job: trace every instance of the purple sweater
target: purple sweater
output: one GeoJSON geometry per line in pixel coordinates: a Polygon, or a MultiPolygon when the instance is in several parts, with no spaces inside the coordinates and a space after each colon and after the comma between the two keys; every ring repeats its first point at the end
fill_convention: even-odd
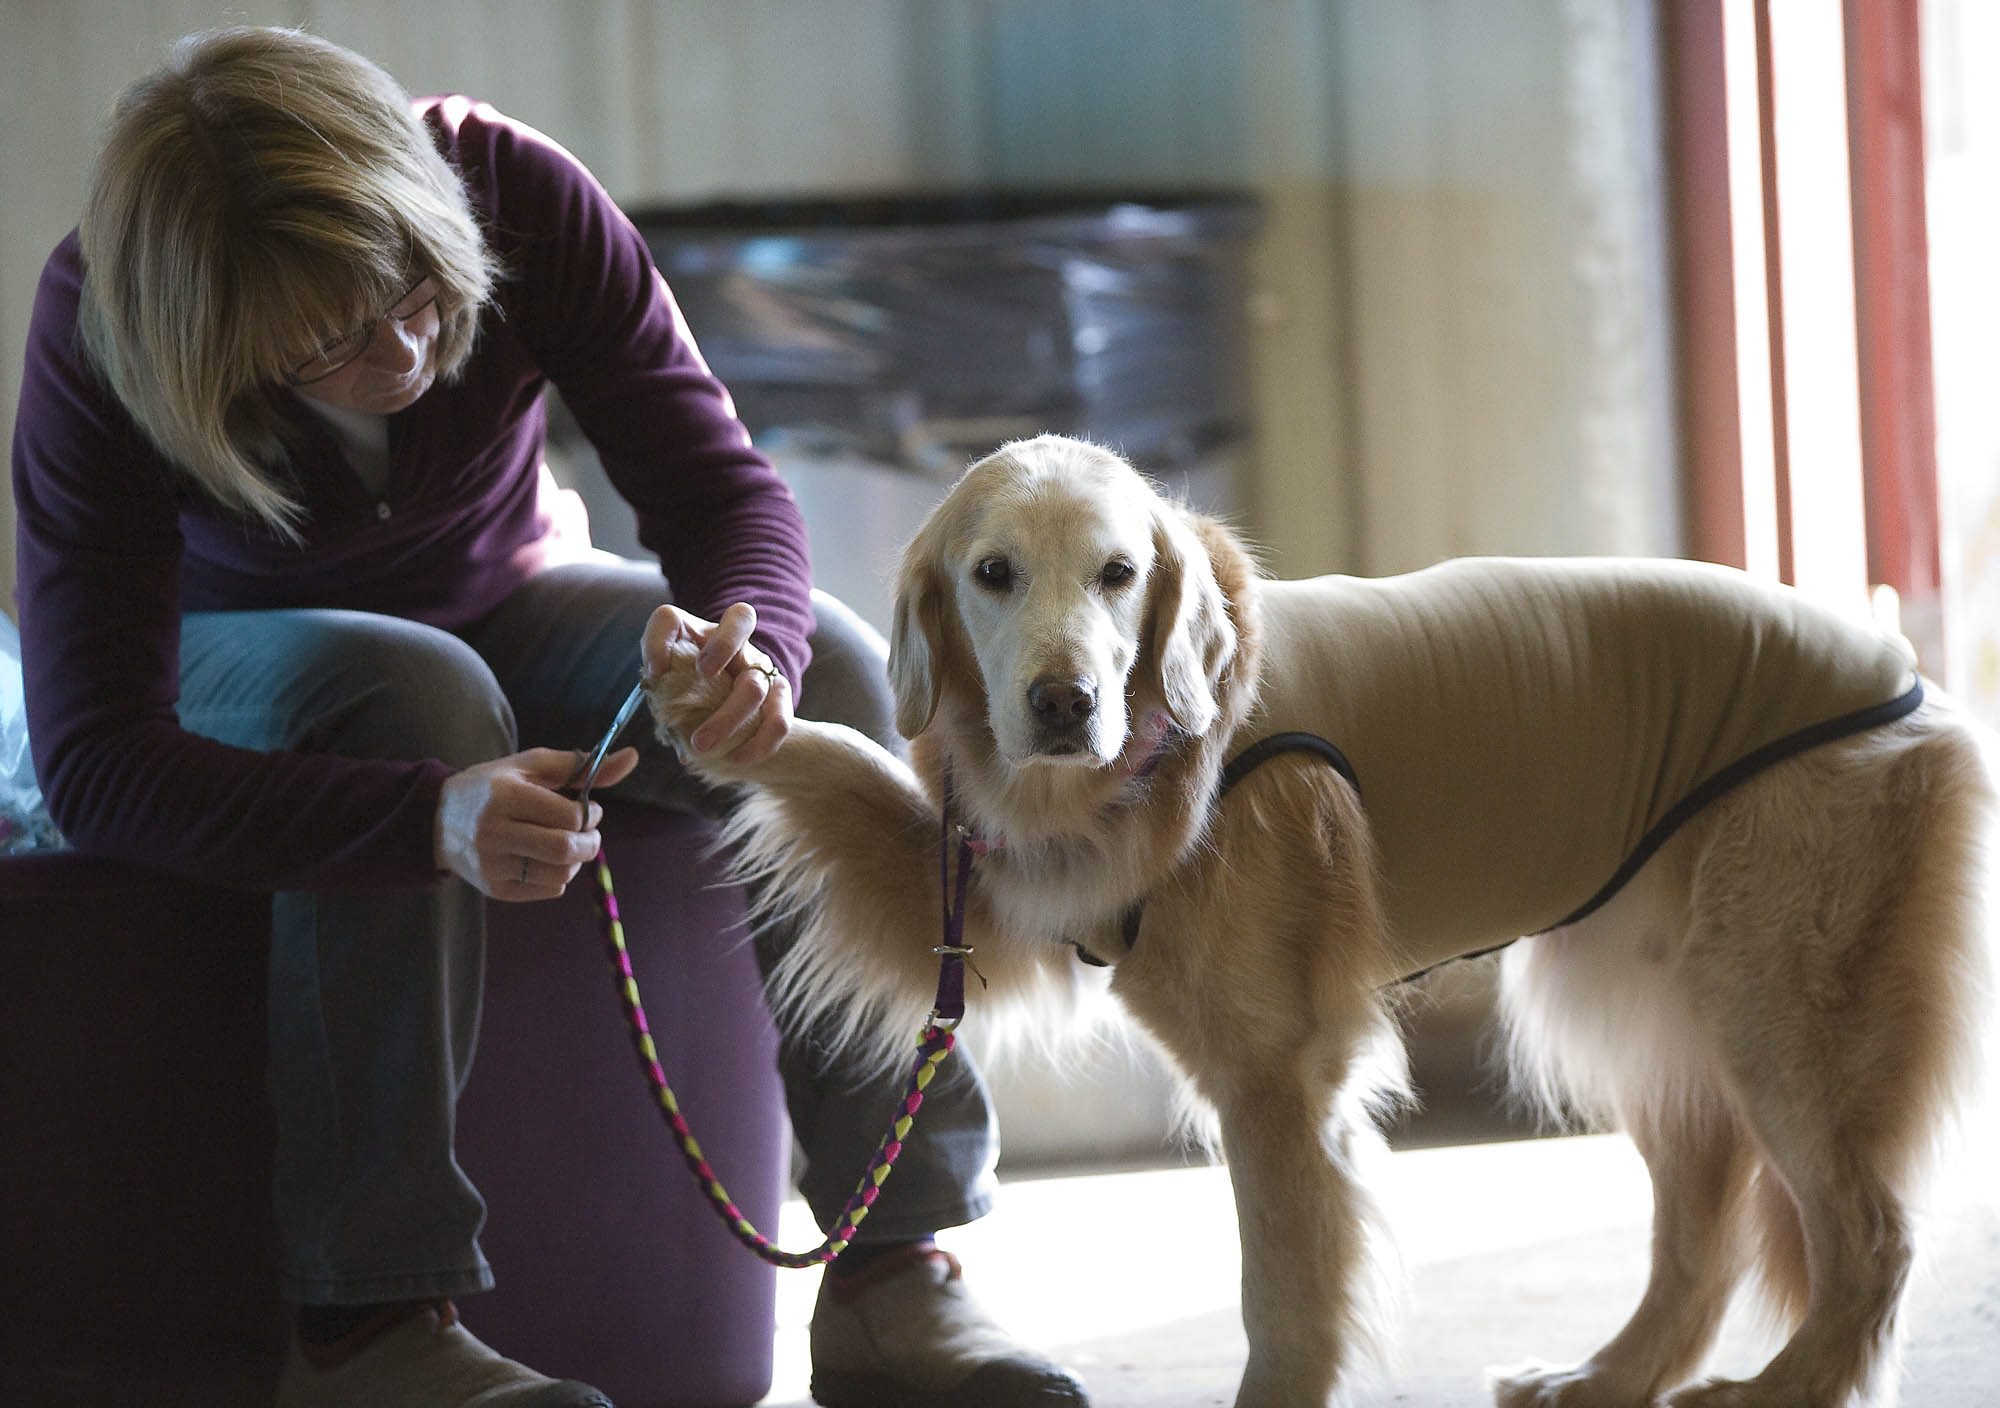
{"type": "Polygon", "coordinates": [[[712,620],[737,599],[758,609],[758,641],[795,682],[807,661],[809,563],[805,527],[786,485],[751,445],[723,386],[708,372],[639,234],[587,171],[552,142],[485,106],[457,96],[418,104],[425,125],[462,174],[506,273],[461,382],[436,386],[390,422],[391,468],[384,494],[370,495],[318,418],[300,412],[308,444],[294,459],[307,516],[298,545],[216,507],[156,453],[82,359],[76,335],[81,262],[74,232],[50,256],[35,299],[13,449],[22,645],[33,757],[55,821],[77,847],[239,887],[279,889],[396,886],[434,881],[433,818],[447,767],[441,761],[385,762],[235,749],[186,732],[177,718],[179,621],[182,611],[330,606],[386,613],[452,629],[486,614],[551,558],[558,537],[540,487],[545,421],[537,393],[553,382],[596,448],[613,483],[636,510],[640,539],[659,556],[681,606],[712,620]]]}

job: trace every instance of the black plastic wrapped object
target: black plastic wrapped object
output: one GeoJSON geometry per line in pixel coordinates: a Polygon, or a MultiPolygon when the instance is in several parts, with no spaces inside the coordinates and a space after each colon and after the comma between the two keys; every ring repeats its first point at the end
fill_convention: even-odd
{"type": "Polygon", "coordinates": [[[634,215],[702,348],[760,445],[777,454],[868,461],[944,480],[1006,439],[1050,430],[1078,434],[1109,445],[1153,472],[1196,470],[1248,439],[1249,426],[1243,359],[1246,249],[1258,222],[1254,200],[1235,193],[991,193],[717,204],[637,210],[634,215]]]}

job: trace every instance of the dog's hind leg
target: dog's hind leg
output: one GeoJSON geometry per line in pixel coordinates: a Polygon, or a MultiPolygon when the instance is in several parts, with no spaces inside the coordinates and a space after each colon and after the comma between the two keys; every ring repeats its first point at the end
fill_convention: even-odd
{"type": "Polygon", "coordinates": [[[1674,992],[1662,989],[1659,936],[1648,925],[1680,922],[1672,904],[1647,908],[1673,891],[1672,857],[1617,910],[1583,931],[1544,935],[1509,956],[1507,967],[1510,1031],[1518,1060],[1532,1061],[1545,1088],[1560,1081],[1570,1101],[1622,1126],[1644,1157],[1655,1193],[1649,1283],[1626,1325],[1587,1360],[1568,1369],[1530,1366],[1495,1371],[1491,1384],[1500,1408],[1619,1408],[1652,1403],[1660,1392],[1686,1380],[1705,1357],[1744,1268],[1742,1229],[1757,1156],[1740,1122],[1707,1075],[1705,1057],[1687,1040],[1687,1019],[1674,992]]]}
{"type": "MultiPolygon", "coordinates": [[[[1841,1109],[1824,1078],[1804,1078],[1793,1062],[1745,1041],[1723,1056],[1737,1083],[1748,1120],[1767,1154],[1760,1176],[1768,1278],[1780,1305],[1793,1311],[1795,1333],[1761,1373],[1743,1382],[1711,1382],[1687,1388],[1669,1400],[1679,1408],[1838,1408],[1858,1400],[1879,1405],[1893,1402],[1899,1355],[1897,1317],[1916,1251],[1910,1203],[1912,1176],[1902,1138],[1876,1139],[1859,1126],[1854,1108],[1841,1109]]],[[[1788,1014],[1771,1013],[1774,1024],[1788,1014]]]]}
{"type": "Polygon", "coordinates": [[[1516,1074],[1534,1094],[1622,1125],[1645,1151],[1662,1203],[1652,1287],[1634,1320],[1581,1371],[1518,1376],[1499,1385],[1503,1405],[1646,1402],[1633,1369],[1631,1398],[1615,1399],[1605,1372],[1612,1363],[1653,1368],[1663,1389],[1692,1367],[1721,1298],[1686,1304],[1682,1316],[1648,1316],[1679,1277],[1674,1248],[1710,1240],[1707,1278],[1725,1291],[1735,1269],[1756,1258],[1769,1302],[1793,1336],[1761,1373],[1744,1381],[1694,1384],[1666,1398],[1676,1408],[1835,1408],[1893,1401],[1899,1354],[1897,1318],[1914,1257],[1913,1206],[1966,1079],[1975,1068],[1988,962],[1976,889],[1993,799],[1975,749],[1965,735],[1925,717],[1810,752],[1756,777],[1688,824],[1609,905],[1582,925],[1519,945],[1503,965],[1516,1074]],[[1678,1165],[1734,1191],[1730,1217],[1671,1223],[1678,1165]],[[1725,1179],[1715,1141],[1738,1130],[1725,1179]]]}
{"type": "Polygon", "coordinates": [[[1737,1233],[1753,1158],[1739,1130],[1726,1114],[1711,1110],[1629,1131],[1645,1156],[1655,1192],[1650,1276],[1639,1305],[1619,1332],[1582,1364],[1566,1369],[1526,1368],[1500,1374],[1492,1384],[1500,1408],[1617,1408],[1652,1403],[1662,1389],[1684,1381],[1699,1365],[1712,1342],[1742,1269],[1737,1233]]]}
{"type": "Polygon", "coordinates": [[[1669,1399],[1678,1408],[1829,1408],[1894,1402],[1899,1372],[1899,1314],[1916,1255],[1916,1206],[1964,1080],[1976,1066],[1978,1018],[1986,954],[1973,886],[1988,794],[1958,734],[1929,734],[1919,725],[1912,738],[1831,748],[1785,765],[1794,775],[1726,799],[1694,883],[1695,924],[1679,971],[1744,1120],[1796,1212],[1790,1229],[1774,1187],[1762,1210],[1781,1238],[1765,1247],[1780,1290],[1804,1271],[1804,1310],[1790,1339],[1760,1373],[1746,1380],[1693,1385],[1669,1399]],[[1788,1252],[1781,1236],[1799,1234],[1788,1252]]]}

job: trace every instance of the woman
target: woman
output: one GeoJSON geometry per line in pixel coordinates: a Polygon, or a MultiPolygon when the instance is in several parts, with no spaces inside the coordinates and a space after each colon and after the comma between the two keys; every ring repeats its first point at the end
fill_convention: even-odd
{"type": "MultiPolygon", "coordinates": [[[[677,626],[735,686],[711,724],[719,737],[755,716],[749,751],[783,742],[798,681],[822,714],[887,734],[879,663],[838,608],[812,611],[804,525],[697,352],[638,234],[581,164],[539,134],[463,97],[413,101],[371,62],[298,31],[239,29],[191,36],[116,106],[79,227],[48,260],[35,305],[14,447],[23,653],[35,762],[56,821],[77,846],[201,878],[276,891],[270,997],[277,1198],[287,1295],[300,1305],[280,1403],[597,1404],[603,1396],[504,1360],[456,1325],[453,1300],[492,1284],[475,1238],[484,1206],[451,1157],[452,1116],[477,1029],[484,902],[557,895],[596,850],[598,808],[582,818],[562,787],[636,675],[645,622],[671,591],[677,626]],[[556,387],[598,451],[661,569],[593,555],[542,464],[546,385],[556,387]]],[[[823,1285],[813,1331],[816,1396],[828,1404],[1082,1403],[1073,1379],[1011,1345],[973,1306],[931,1231],[982,1214],[990,1198],[992,1123],[975,1073],[934,1091],[895,1192],[823,1285]]],[[[872,1146],[884,1097],[795,1043],[783,1055],[789,1102],[810,1162],[801,1188],[828,1220],[872,1146]]],[[[648,746],[614,753],[599,782],[660,806],[701,803],[669,752],[648,746]]]]}

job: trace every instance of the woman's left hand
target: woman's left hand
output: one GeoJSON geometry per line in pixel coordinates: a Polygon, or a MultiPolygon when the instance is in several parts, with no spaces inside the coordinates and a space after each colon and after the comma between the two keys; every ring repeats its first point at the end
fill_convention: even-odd
{"type": "Polygon", "coordinates": [[[749,765],[767,759],[787,738],[793,717],[793,688],[768,655],[749,641],[757,623],[755,609],[745,602],[728,606],[719,622],[710,622],[667,604],[655,609],[641,642],[647,675],[659,674],[666,666],[669,645],[690,640],[699,646],[698,669],[707,678],[730,676],[735,682],[722,703],[686,740],[697,755],[725,747],[730,761],[749,765]]]}

